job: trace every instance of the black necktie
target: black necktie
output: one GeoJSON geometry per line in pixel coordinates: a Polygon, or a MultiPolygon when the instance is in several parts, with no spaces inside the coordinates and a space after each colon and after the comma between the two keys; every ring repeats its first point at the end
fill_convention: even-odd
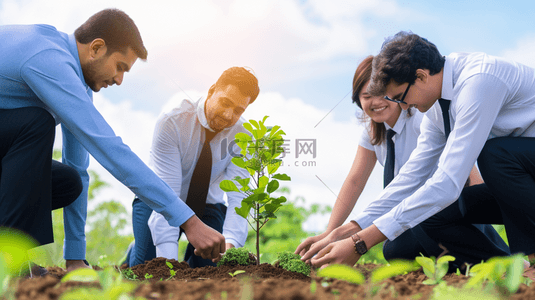
{"type": "Polygon", "coordinates": [[[384,187],[385,187],[392,181],[394,177],[395,159],[395,152],[394,143],[392,139],[393,137],[396,133],[394,130],[390,129],[387,132],[387,153],[386,160],[384,168],[384,187]]]}
{"type": "Polygon", "coordinates": [[[204,129],[205,135],[205,140],[198,160],[196,165],[190,182],[186,203],[195,213],[200,218],[202,218],[206,205],[206,201],[210,182],[212,165],[212,154],[210,146],[210,142],[217,133],[204,129]]]}
{"type": "Polygon", "coordinates": [[[441,99],[438,100],[441,107],[443,117],[446,140],[448,138],[451,131],[450,123],[449,112],[450,101],[441,98],[441,99]]]}

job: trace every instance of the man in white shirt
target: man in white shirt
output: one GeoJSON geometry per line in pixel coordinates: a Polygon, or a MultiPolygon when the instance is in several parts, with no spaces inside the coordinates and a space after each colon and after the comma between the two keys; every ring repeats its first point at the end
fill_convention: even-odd
{"type": "Polygon", "coordinates": [[[533,259],[535,251],[535,207],[532,202],[535,184],[535,70],[526,66],[482,53],[454,53],[444,58],[432,43],[412,33],[400,32],[385,42],[379,55],[374,59],[372,78],[367,90],[373,95],[385,95],[405,108],[412,105],[422,112],[426,112],[422,125],[417,147],[398,175],[372,204],[346,226],[348,232],[357,233],[350,237],[325,247],[311,262],[318,266],[330,263],[343,263],[354,264],[368,248],[388,238],[392,240],[408,229],[421,223],[426,232],[447,248],[463,247],[468,250],[475,241],[465,236],[433,236],[433,226],[440,223],[437,219],[448,219],[458,223],[503,223],[506,227],[511,253],[523,253],[533,259]],[[486,186],[482,186],[494,200],[476,202],[466,198],[462,207],[448,207],[460,194],[466,179],[476,159],[486,186]],[[451,128],[449,138],[445,134],[445,125],[439,100],[449,104],[449,112],[445,109],[451,128]],[[438,169],[432,174],[433,168],[438,162],[438,169]],[[451,219],[451,213],[458,219],[451,219]]]}
{"type": "MultiPolygon", "coordinates": [[[[219,187],[220,181],[238,176],[245,178],[249,176],[247,171],[238,167],[230,160],[240,152],[233,140],[237,132],[247,132],[243,127],[244,120],[240,118],[245,109],[255,100],[259,93],[258,80],[250,71],[240,67],[234,67],[225,71],[214,85],[209,90],[206,98],[202,98],[195,102],[183,100],[179,106],[161,116],[156,125],[151,148],[150,164],[152,168],[172,189],[181,200],[191,202],[187,192],[192,188],[190,183],[207,135],[216,133],[210,142],[212,157],[212,166],[209,187],[204,210],[200,219],[207,225],[222,233],[225,238],[226,249],[243,246],[247,236],[247,221],[236,213],[234,208],[241,206],[242,195],[236,192],[227,193],[228,205],[228,214],[224,198],[224,193],[219,187]]],[[[133,205],[133,219],[135,243],[130,249],[127,259],[129,266],[140,264],[155,257],[162,257],[178,260],[178,240],[182,232],[179,228],[170,226],[163,215],[153,211],[140,200],[135,199],[133,205]]],[[[214,261],[196,256],[192,245],[188,244],[184,259],[192,267],[215,265],[214,261]]]]}

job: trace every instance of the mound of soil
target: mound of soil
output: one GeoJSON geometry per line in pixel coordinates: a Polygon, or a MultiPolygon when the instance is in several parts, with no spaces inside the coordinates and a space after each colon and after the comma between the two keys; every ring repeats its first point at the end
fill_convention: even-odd
{"type": "MultiPolygon", "coordinates": [[[[343,281],[331,279],[316,278],[314,273],[310,278],[298,273],[290,272],[268,264],[248,266],[233,266],[207,267],[192,269],[184,262],[169,260],[177,274],[171,278],[170,269],[163,258],[158,258],[144,264],[132,268],[133,273],[140,279],[144,279],[146,274],[152,275],[152,279],[137,281],[139,285],[133,296],[149,299],[251,299],[259,300],[280,299],[378,299],[430,299],[434,286],[429,286],[421,283],[427,278],[422,271],[417,271],[391,278],[375,285],[368,283],[361,285],[356,285],[343,281]],[[237,269],[246,271],[233,277],[228,273],[234,273],[237,269]]],[[[47,270],[52,274],[44,278],[20,280],[16,295],[16,299],[58,299],[62,293],[75,287],[98,287],[99,283],[89,283],[73,282],[61,283],[59,278],[65,275],[65,270],[57,267],[51,267],[47,270]]],[[[516,294],[508,299],[535,299],[535,283],[530,286],[522,285],[516,294]]],[[[450,286],[461,287],[467,282],[468,277],[449,274],[443,278],[450,286]]],[[[377,265],[368,264],[355,267],[368,278],[377,265]]]]}

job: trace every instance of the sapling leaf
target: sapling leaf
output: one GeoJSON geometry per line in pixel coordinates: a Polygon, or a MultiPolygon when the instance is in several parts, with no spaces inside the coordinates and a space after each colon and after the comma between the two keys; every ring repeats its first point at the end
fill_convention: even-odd
{"type": "Polygon", "coordinates": [[[234,182],[230,180],[224,180],[220,182],[220,188],[225,192],[239,192],[239,190],[234,182]]]}
{"type": "Polygon", "coordinates": [[[276,134],[280,127],[281,126],[276,125],[272,127],[270,133],[269,138],[271,138],[276,134]]]}
{"type": "Polygon", "coordinates": [[[274,163],[273,164],[273,160],[272,159],[272,163],[268,164],[267,168],[270,175],[277,171],[278,169],[281,165],[282,161],[280,160],[274,163]]]}
{"type": "Polygon", "coordinates": [[[272,203],[280,204],[285,202],[287,201],[286,197],[282,196],[280,196],[280,197],[272,199],[272,203]]]}
{"type": "Polygon", "coordinates": [[[236,213],[245,219],[247,219],[247,217],[252,206],[247,203],[244,203],[242,200],[241,207],[235,207],[235,209],[236,213]]]}
{"type": "Polygon", "coordinates": [[[291,180],[290,176],[289,176],[285,174],[274,174],[273,177],[275,179],[286,181],[287,181],[291,180]]]}
{"type": "Polygon", "coordinates": [[[235,141],[236,143],[241,142],[247,142],[252,141],[252,137],[248,134],[241,132],[240,132],[235,135],[235,141]]]}
{"type": "Polygon", "coordinates": [[[245,168],[247,165],[247,163],[243,157],[233,157],[231,161],[237,166],[241,168],[245,168]]]}
{"type": "Polygon", "coordinates": [[[255,120],[252,119],[248,121],[254,126],[254,127],[258,129],[260,128],[259,123],[255,120]]]}
{"type": "Polygon", "coordinates": [[[272,193],[276,191],[279,187],[279,182],[277,180],[273,180],[269,182],[267,187],[267,191],[268,193],[272,193]]]}
{"type": "Polygon", "coordinates": [[[252,128],[251,124],[247,123],[244,123],[243,126],[246,130],[252,133],[253,133],[253,126],[252,128]]]}
{"type": "Polygon", "coordinates": [[[263,193],[264,189],[267,185],[269,182],[269,178],[266,176],[261,176],[259,179],[258,184],[258,188],[263,190],[258,192],[260,193],[263,193]]]}

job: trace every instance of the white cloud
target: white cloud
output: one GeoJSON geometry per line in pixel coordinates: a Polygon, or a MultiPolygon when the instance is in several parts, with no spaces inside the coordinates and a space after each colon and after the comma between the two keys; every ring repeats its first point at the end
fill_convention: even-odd
{"type": "Polygon", "coordinates": [[[531,35],[518,41],[515,48],[509,49],[504,51],[503,57],[516,61],[531,67],[535,69],[535,55],[534,57],[535,49],[535,35],[531,35]]]}
{"type": "MultiPolygon", "coordinates": [[[[123,10],[132,17],[138,26],[149,51],[148,63],[134,68],[129,76],[147,76],[157,78],[160,86],[153,87],[176,90],[176,84],[201,89],[213,82],[214,74],[219,74],[230,66],[248,66],[254,69],[263,83],[276,83],[301,78],[317,77],[337,70],[325,62],[338,57],[359,57],[370,52],[367,41],[374,33],[363,26],[362,17],[366,15],[384,15],[395,16],[394,11],[398,8],[393,1],[383,0],[378,4],[371,4],[367,1],[335,1],[313,1],[302,3],[298,1],[270,0],[247,1],[243,0],[227,1],[204,0],[194,1],[152,1],[150,5],[143,1],[113,1],[113,6],[123,10]]],[[[62,31],[72,32],[93,13],[110,6],[109,1],[99,0],[88,2],[60,0],[41,1],[37,0],[3,0],[0,12],[0,23],[43,23],[52,24],[62,31]]]]}

